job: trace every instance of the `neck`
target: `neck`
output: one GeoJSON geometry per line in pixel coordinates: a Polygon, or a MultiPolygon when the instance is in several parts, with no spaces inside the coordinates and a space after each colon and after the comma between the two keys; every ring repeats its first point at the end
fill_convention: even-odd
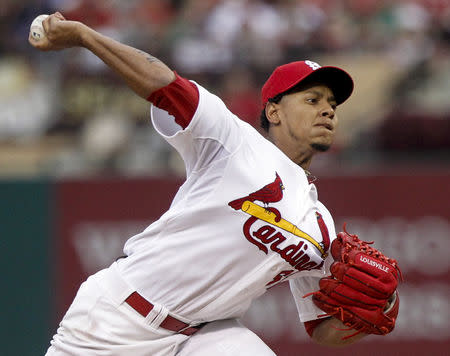
{"type": "Polygon", "coordinates": [[[301,167],[307,172],[309,173],[309,168],[311,163],[312,157],[309,157],[309,160],[298,165],[301,167]]]}
{"type": "Polygon", "coordinates": [[[272,135],[270,131],[267,138],[275,145],[290,159],[296,164],[305,170],[308,171],[311,164],[314,151],[310,146],[302,146],[292,147],[284,140],[277,140],[276,135],[272,135]]]}

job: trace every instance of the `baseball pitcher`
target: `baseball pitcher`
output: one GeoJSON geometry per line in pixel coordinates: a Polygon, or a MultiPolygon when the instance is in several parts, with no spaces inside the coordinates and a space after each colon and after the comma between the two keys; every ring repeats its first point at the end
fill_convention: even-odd
{"type": "Polygon", "coordinates": [[[336,234],[332,216],[319,200],[316,186],[310,182],[308,169],[315,154],[326,151],[332,144],[338,121],[336,110],[353,92],[353,80],[344,70],[334,67],[322,67],[313,61],[297,61],[277,67],[263,86],[261,123],[267,134],[267,138],[229,111],[222,100],[200,85],[179,75],[153,56],[105,37],[82,23],[67,20],[58,12],[43,20],[44,36],[37,40],[30,35],[30,44],[43,51],[83,47],[95,54],[123,79],[133,91],[151,103],[151,120],[158,133],[181,154],[186,168],[186,180],[177,193],[168,211],[142,232],[129,238],[124,247],[125,257],[91,276],[83,283],[51,342],[47,355],[128,355],[274,355],[268,346],[238,321],[254,300],[279,283],[289,282],[300,320],[313,340],[322,345],[343,345],[353,343],[368,334],[384,335],[393,330],[400,300],[396,291],[399,275],[397,263],[357,237],[344,231],[336,234]]]}

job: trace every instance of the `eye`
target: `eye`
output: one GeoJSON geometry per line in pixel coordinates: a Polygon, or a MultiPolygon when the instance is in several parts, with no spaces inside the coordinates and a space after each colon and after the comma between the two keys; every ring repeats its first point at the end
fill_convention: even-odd
{"type": "Polygon", "coordinates": [[[308,103],[315,104],[319,101],[318,100],[317,98],[307,98],[306,100],[308,103]]]}

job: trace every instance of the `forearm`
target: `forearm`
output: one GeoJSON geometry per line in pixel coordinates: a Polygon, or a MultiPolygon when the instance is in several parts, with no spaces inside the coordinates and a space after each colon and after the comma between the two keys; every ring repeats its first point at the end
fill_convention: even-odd
{"type": "Polygon", "coordinates": [[[348,345],[353,343],[368,335],[364,333],[360,333],[349,338],[345,340],[345,337],[349,336],[356,333],[357,331],[353,329],[347,330],[350,329],[346,326],[339,320],[332,317],[326,320],[325,320],[314,329],[312,337],[313,340],[320,345],[338,347],[348,345]]]}
{"type": "Polygon", "coordinates": [[[154,57],[150,55],[131,47],[120,43],[97,32],[80,22],[66,20],[61,13],[56,12],[45,19],[42,23],[45,32],[45,36],[37,40],[31,36],[31,31],[29,37],[29,43],[34,47],[43,51],[59,50],[74,47],[85,47],[102,60],[126,82],[130,88],[143,98],[148,98],[151,93],[171,83],[175,78],[175,74],[163,63],[154,57]]]}
{"type": "Polygon", "coordinates": [[[125,45],[105,36],[82,24],[79,24],[80,28],[81,45],[89,50],[98,57],[123,79],[132,90],[140,96],[147,99],[151,93],[171,83],[175,78],[175,74],[162,62],[156,58],[146,53],[129,46],[125,45]]]}

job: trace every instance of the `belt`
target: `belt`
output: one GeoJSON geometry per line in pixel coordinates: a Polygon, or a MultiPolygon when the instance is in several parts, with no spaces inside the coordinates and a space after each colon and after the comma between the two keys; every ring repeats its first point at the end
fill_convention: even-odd
{"type": "MultiPolygon", "coordinates": [[[[201,324],[196,326],[192,326],[177,319],[169,315],[168,315],[159,326],[165,329],[179,333],[189,336],[195,333],[201,329],[206,323],[201,324]]],[[[134,292],[124,301],[134,309],[145,318],[149,313],[154,307],[154,305],[148,301],[137,292],[134,292]]]]}

